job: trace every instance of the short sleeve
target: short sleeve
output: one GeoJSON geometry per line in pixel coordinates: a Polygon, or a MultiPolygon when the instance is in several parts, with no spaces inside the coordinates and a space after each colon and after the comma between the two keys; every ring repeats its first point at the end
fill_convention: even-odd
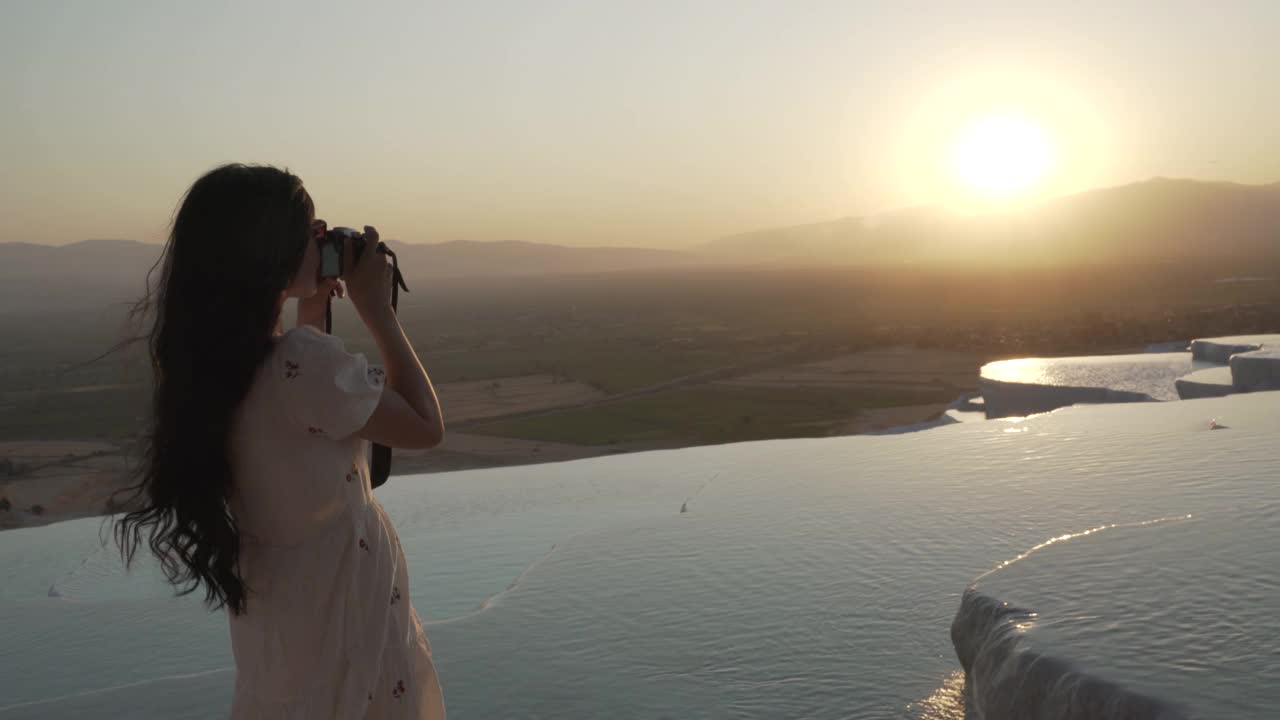
{"type": "Polygon", "coordinates": [[[284,395],[290,413],[304,432],[333,439],[346,439],[364,426],[379,402],[386,381],[382,369],[370,366],[363,354],[347,352],[343,340],[308,327],[302,327],[290,332],[281,344],[276,369],[285,389],[284,395]]]}

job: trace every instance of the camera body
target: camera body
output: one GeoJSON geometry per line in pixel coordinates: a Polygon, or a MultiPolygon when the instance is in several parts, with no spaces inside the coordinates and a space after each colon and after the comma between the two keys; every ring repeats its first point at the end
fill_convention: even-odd
{"type": "Polygon", "coordinates": [[[351,245],[351,265],[355,266],[366,247],[367,241],[363,233],[347,227],[334,227],[326,231],[322,237],[317,238],[320,252],[320,276],[321,280],[343,277],[351,268],[345,266],[346,260],[345,249],[346,245],[351,245]]]}

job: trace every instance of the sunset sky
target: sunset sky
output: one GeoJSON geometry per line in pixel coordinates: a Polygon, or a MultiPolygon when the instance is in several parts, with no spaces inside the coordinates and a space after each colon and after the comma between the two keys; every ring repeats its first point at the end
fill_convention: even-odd
{"type": "Polygon", "coordinates": [[[104,237],[159,241],[182,190],[206,169],[229,160],[287,165],[304,178],[324,218],[335,224],[378,224],[384,236],[417,242],[512,239],[576,244],[678,247],[741,231],[938,203],[968,212],[1019,206],[1045,196],[1167,175],[1255,183],[1280,181],[1279,1],[1080,2],[709,2],[185,2],[13,0],[0,4],[0,194],[1,240],[61,243],[104,237]]]}

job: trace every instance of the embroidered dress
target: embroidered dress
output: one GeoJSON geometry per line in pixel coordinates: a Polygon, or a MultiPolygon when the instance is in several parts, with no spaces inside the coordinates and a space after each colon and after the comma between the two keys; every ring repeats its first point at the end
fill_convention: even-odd
{"type": "Polygon", "coordinates": [[[364,355],[347,353],[341,340],[304,326],[281,336],[241,408],[231,438],[235,483],[230,504],[242,533],[241,572],[248,586],[245,613],[230,617],[231,641],[237,669],[232,719],[425,719],[444,718],[443,701],[427,639],[411,602],[404,554],[390,519],[370,492],[367,441],[352,437],[368,420],[382,395],[384,373],[368,365],[364,355]]]}

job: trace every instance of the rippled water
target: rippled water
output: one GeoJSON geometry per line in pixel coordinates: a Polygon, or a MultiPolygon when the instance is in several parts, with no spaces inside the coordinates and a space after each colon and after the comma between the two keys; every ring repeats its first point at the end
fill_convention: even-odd
{"type": "MultiPolygon", "coordinates": [[[[1260,485],[1243,488],[1231,478],[1277,467],[1275,393],[1195,402],[1078,408],[1019,422],[962,423],[911,435],[779,441],[641,454],[552,465],[396,478],[377,495],[393,516],[410,560],[415,606],[427,618],[452,718],[956,717],[957,665],[947,632],[964,588],[979,574],[1048,537],[1105,523],[1239,507],[1260,485]],[[1215,416],[1231,429],[1207,431],[1215,416]]],[[[170,601],[154,577],[122,578],[104,555],[92,553],[97,523],[83,521],[0,534],[0,564],[12,580],[0,588],[0,718],[67,717],[90,709],[98,717],[224,717],[229,705],[230,661],[224,618],[202,613],[194,600],[170,601]]]]}
{"type": "MultiPolygon", "coordinates": [[[[1174,521],[1108,529],[1048,547],[978,582],[978,590],[1036,614],[1025,626],[1024,645],[1038,652],[1069,659],[1076,667],[1184,708],[1191,717],[1274,717],[1280,701],[1280,585],[1280,492],[1258,487],[1248,505],[1183,516],[1174,521]]],[[[1275,482],[1269,478],[1256,476],[1219,481],[1229,493],[1242,484],[1275,482]]]]}

